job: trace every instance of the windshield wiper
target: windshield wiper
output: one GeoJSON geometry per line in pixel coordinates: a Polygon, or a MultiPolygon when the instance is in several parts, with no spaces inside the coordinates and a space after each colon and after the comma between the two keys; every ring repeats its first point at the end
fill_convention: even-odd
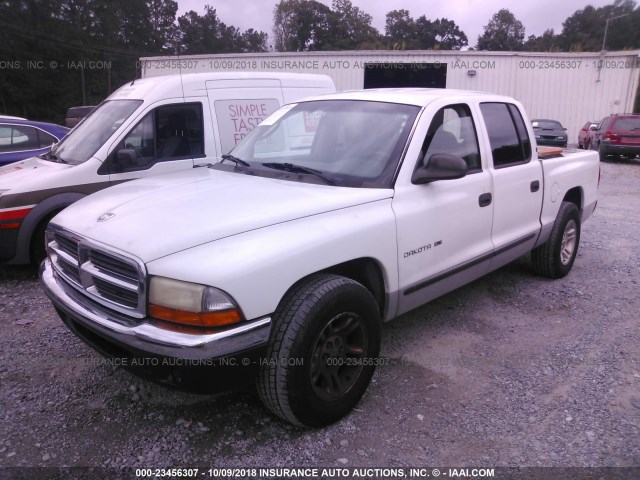
{"type": "Polygon", "coordinates": [[[311,168],[289,163],[277,163],[261,163],[265,167],[280,170],[292,173],[310,174],[322,179],[328,184],[333,186],[337,186],[337,184],[334,180],[327,176],[323,172],[311,168]]]}
{"type": "Polygon", "coordinates": [[[250,163],[247,162],[233,155],[229,154],[225,154],[223,155],[222,156],[222,161],[228,160],[233,162],[237,165],[239,165],[245,167],[251,167],[250,163]]]}
{"type": "Polygon", "coordinates": [[[61,158],[54,154],[50,151],[44,153],[40,155],[40,158],[51,160],[58,163],[68,163],[61,158]]]}

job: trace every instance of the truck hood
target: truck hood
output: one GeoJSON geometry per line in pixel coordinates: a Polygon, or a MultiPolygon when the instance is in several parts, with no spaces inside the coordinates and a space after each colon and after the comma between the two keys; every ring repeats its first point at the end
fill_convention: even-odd
{"type": "Polygon", "coordinates": [[[51,222],[68,230],[136,256],[145,263],[170,254],[223,238],[268,226],[330,211],[390,198],[394,190],[336,187],[254,176],[205,168],[197,169],[132,181],[104,190],[79,201],[62,211],[51,222]]]}

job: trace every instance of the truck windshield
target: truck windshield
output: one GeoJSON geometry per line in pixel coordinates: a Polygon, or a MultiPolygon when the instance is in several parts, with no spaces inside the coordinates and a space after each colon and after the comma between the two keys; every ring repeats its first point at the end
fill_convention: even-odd
{"type": "Polygon", "coordinates": [[[143,102],[139,100],[114,100],[104,102],[80,123],[58,144],[51,150],[50,154],[65,163],[74,164],[81,164],[93,156],[97,151],[138,107],[143,102]]]}
{"type": "Polygon", "coordinates": [[[250,163],[250,173],[256,175],[273,175],[296,181],[320,182],[325,177],[325,182],[333,185],[355,187],[390,188],[408,136],[420,108],[416,106],[372,101],[336,100],[304,102],[285,106],[266,119],[236,146],[231,152],[233,156],[250,163]]]}

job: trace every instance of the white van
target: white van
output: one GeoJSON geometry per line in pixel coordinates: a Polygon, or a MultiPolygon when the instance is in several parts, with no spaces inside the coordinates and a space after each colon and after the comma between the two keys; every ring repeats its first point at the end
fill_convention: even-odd
{"type": "Polygon", "coordinates": [[[118,89],[85,118],[49,154],[0,167],[0,263],[17,264],[36,262],[44,258],[44,230],[48,222],[57,212],[86,195],[127,180],[186,169],[215,161],[230,150],[261,121],[282,105],[308,96],[335,92],[334,84],[328,76],[290,73],[220,72],[162,76],[136,80],[118,89]]]}

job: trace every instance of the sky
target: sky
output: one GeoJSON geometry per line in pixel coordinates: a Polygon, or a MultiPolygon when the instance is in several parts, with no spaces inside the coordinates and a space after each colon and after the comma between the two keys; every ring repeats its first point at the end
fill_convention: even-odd
{"type": "MultiPolygon", "coordinates": [[[[532,34],[539,35],[549,28],[560,34],[563,21],[577,10],[582,9],[589,4],[598,7],[612,4],[614,0],[522,0],[515,2],[508,2],[504,0],[448,0],[444,1],[428,0],[351,0],[353,4],[373,16],[373,26],[384,34],[385,16],[389,10],[408,9],[414,19],[422,15],[432,20],[444,17],[454,21],[465,33],[469,40],[469,46],[475,46],[478,38],[494,13],[503,8],[508,8],[525,27],[525,39],[532,34]]],[[[204,6],[208,4],[215,8],[220,19],[225,23],[239,28],[243,31],[250,28],[264,31],[271,35],[272,29],[273,10],[278,0],[178,0],[178,17],[191,9],[200,14],[204,14],[204,6]]],[[[320,0],[324,4],[331,6],[331,0],[320,0]]]]}

